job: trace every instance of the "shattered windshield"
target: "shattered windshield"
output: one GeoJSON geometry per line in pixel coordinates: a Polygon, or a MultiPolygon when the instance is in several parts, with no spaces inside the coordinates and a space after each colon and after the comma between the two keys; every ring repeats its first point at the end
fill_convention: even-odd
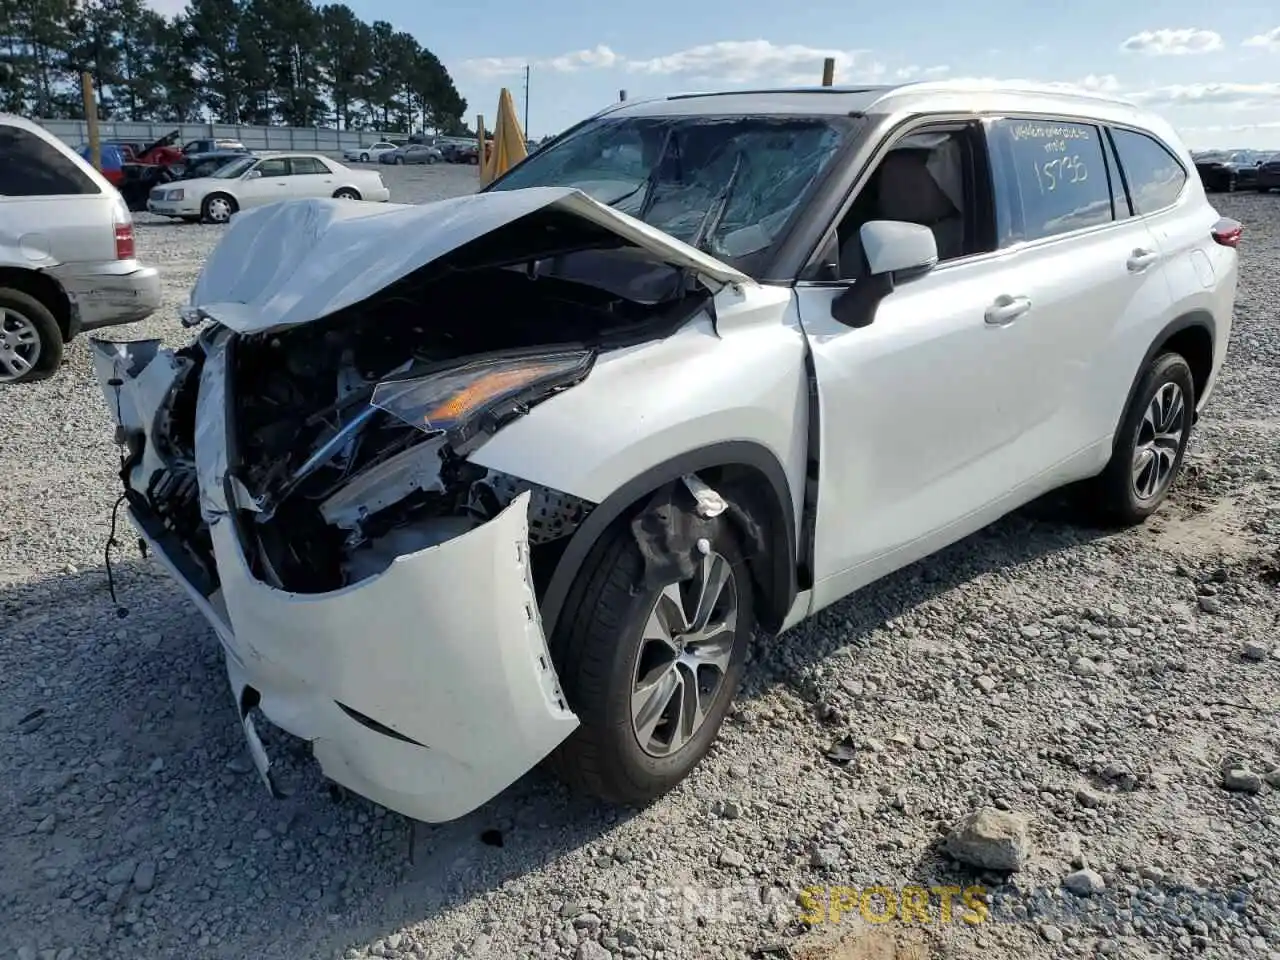
{"type": "Polygon", "coordinates": [[[497,190],[544,186],[571,186],[747,272],[767,253],[811,194],[818,178],[855,129],[852,119],[827,117],[703,117],[603,118],[589,123],[525,160],[491,188],[497,190]]]}

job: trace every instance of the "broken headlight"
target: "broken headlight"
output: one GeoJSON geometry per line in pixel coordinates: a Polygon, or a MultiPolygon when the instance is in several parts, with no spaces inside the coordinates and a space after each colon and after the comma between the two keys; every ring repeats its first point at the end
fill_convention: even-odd
{"type": "Polygon", "coordinates": [[[409,424],[429,434],[448,433],[455,442],[464,442],[480,431],[492,432],[513,416],[522,414],[531,405],[583,380],[590,371],[595,355],[592,350],[576,350],[476,360],[426,376],[382,382],[375,387],[370,403],[409,424]]]}

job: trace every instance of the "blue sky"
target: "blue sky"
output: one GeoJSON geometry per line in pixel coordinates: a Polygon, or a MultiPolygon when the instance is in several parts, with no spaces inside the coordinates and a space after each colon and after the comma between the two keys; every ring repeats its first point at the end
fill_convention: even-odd
{"type": "MultiPolygon", "coordinates": [[[[819,83],[824,55],[837,58],[837,84],[938,76],[1035,80],[1078,84],[1135,98],[1169,118],[1192,146],[1280,147],[1280,6],[1273,0],[1168,0],[1161,4],[1128,4],[1114,0],[1037,4],[1021,0],[988,0],[974,5],[945,0],[856,4],[847,0],[651,0],[614,4],[567,0],[491,0],[485,5],[425,3],[420,0],[347,0],[365,20],[384,19],[412,33],[441,58],[469,103],[469,114],[494,115],[501,86],[509,86],[523,115],[523,65],[531,65],[530,134],[536,137],[559,130],[617,98],[623,88],[632,99],[680,91],[782,83],[819,83]]],[[[182,6],[182,0],[152,0],[158,8],[182,6]]]]}

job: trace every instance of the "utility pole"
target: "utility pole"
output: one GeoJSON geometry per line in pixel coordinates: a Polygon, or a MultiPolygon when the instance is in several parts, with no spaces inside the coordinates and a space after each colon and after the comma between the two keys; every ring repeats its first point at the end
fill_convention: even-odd
{"type": "Polygon", "coordinates": [[[526,64],[524,72],[524,134],[527,140],[529,136],[529,98],[530,76],[530,66],[526,64]]]}

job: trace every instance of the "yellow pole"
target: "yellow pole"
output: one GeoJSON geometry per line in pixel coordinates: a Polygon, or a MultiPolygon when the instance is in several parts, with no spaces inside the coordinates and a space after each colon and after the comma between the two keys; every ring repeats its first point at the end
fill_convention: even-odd
{"type": "Polygon", "coordinates": [[[92,78],[89,72],[83,72],[81,78],[83,106],[87,123],[91,162],[94,168],[101,172],[102,168],[101,153],[97,111],[93,86],[92,78]]]}
{"type": "Polygon", "coordinates": [[[485,142],[486,136],[483,115],[478,114],[476,122],[478,145],[478,175],[482,185],[486,182],[485,177],[485,142]]]}
{"type": "Polygon", "coordinates": [[[829,87],[833,85],[834,77],[835,62],[834,58],[825,58],[823,67],[822,86],[829,87]]]}

